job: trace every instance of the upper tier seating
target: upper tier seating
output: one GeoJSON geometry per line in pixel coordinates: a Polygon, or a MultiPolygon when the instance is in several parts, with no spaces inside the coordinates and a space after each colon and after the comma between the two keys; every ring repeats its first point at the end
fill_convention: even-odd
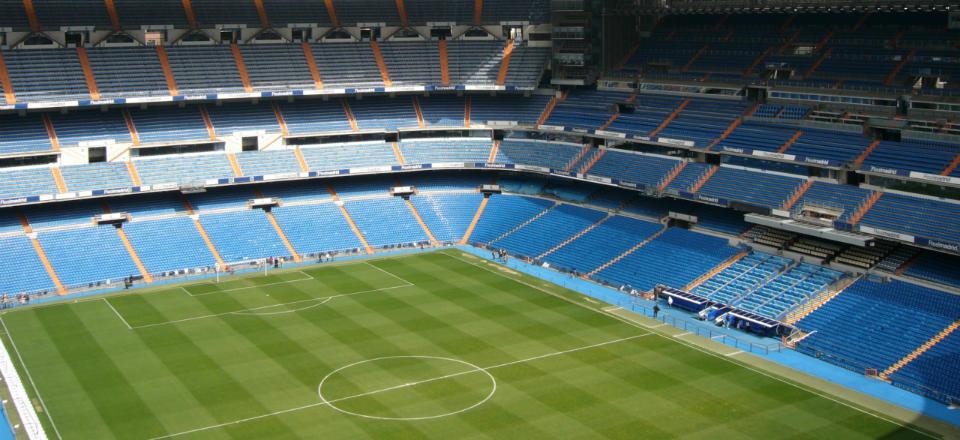
{"type": "MultiPolygon", "coordinates": [[[[705,147],[722,134],[732,122],[746,111],[747,107],[743,101],[730,101],[703,99],[691,99],[689,103],[677,117],[657,135],[663,137],[689,140],[693,140],[698,147],[705,147]]],[[[641,96],[638,101],[642,103],[645,97],[641,96]]]]}
{"type": "Polygon", "coordinates": [[[339,88],[354,87],[363,88],[384,86],[371,46],[367,43],[336,43],[322,44],[312,43],[311,48],[319,71],[324,81],[324,88],[339,88]]]}
{"type": "Polygon", "coordinates": [[[351,127],[340,100],[323,101],[319,100],[312,100],[292,105],[282,105],[281,110],[289,131],[291,135],[298,135],[317,134],[323,132],[351,132],[351,127]]]}
{"type": "Polygon", "coordinates": [[[280,127],[275,113],[272,106],[264,104],[230,103],[230,105],[214,106],[207,106],[208,113],[217,135],[232,135],[238,132],[253,133],[261,130],[268,133],[280,133],[280,127]]]}
{"type": "Polygon", "coordinates": [[[960,314],[960,297],[935,290],[895,280],[884,284],[863,280],[853,284],[837,296],[797,323],[798,327],[809,332],[816,331],[798,344],[797,349],[832,363],[860,372],[868,368],[874,368],[881,372],[923,344],[957,319],[960,314]]]}
{"type": "Polygon", "coordinates": [[[890,193],[885,193],[864,216],[860,223],[864,226],[870,226],[889,231],[898,231],[926,238],[949,240],[955,243],[960,243],[960,204],[914,197],[890,193]]]}
{"type": "Polygon", "coordinates": [[[529,86],[538,84],[545,65],[550,55],[550,48],[544,48],[530,47],[525,45],[517,44],[512,54],[507,74],[505,80],[505,85],[529,86]]]}
{"type": "MultiPolygon", "coordinates": [[[[407,163],[415,164],[460,162],[471,163],[487,163],[493,144],[488,140],[443,139],[441,140],[424,140],[404,141],[398,145],[407,163]]],[[[502,156],[495,162],[503,162],[502,156]]]]}
{"type": "Polygon", "coordinates": [[[93,48],[88,50],[88,55],[93,73],[99,90],[103,98],[117,98],[139,96],[165,96],[170,94],[159,59],[154,49],[149,47],[126,47],[124,48],[93,48]]]}
{"type": "MultiPolygon", "coordinates": [[[[395,86],[430,85],[439,85],[443,82],[440,65],[440,55],[438,43],[434,41],[424,41],[422,42],[384,42],[380,44],[381,53],[388,68],[391,81],[395,86]]],[[[543,68],[544,62],[541,62],[539,69],[543,68]]]]}
{"type": "Polygon", "coordinates": [[[131,110],[130,114],[136,127],[141,143],[147,144],[152,143],[173,143],[179,141],[193,141],[210,142],[210,136],[200,112],[197,107],[178,108],[174,107],[158,107],[147,110],[131,110]]]}
{"type": "Polygon", "coordinates": [[[76,49],[58,49],[56,50],[4,50],[3,54],[12,84],[19,102],[50,100],[61,101],[90,99],[89,91],[78,57],[76,49]]]}
{"type": "Polygon", "coordinates": [[[280,150],[276,151],[250,152],[243,152],[236,155],[239,165],[245,176],[265,176],[269,175],[300,172],[300,168],[296,158],[292,150],[280,150]]]}
{"type": "Polygon", "coordinates": [[[596,129],[604,125],[614,113],[610,109],[613,104],[626,101],[630,98],[631,94],[625,92],[603,91],[584,91],[576,90],[569,93],[566,99],[557,105],[546,122],[547,125],[596,129]]]}
{"type": "Polygon", "coordinates": [[[654,234],[662,228],[660,224],[641,220],[616,214],[592,230],[546,257],[545,261],[555,268],[586,273],[599,267],[654,234]]]}
{"type": "Polygon", "coordinates": [[[489,121],[505,121],[516,122],[522,125],[535,125],[550,99],[548,96],[536,95],[526,98],[513,95],[506,95],[498,97],[478,95],[471,97],[471,120],[477,124],[485,124],[489,121]],[[509,108],[509,113],[504,111],[509,108]]]}
{"type": "Polygon", "coordinates": [[[57,193],[57,187],[52,174],[49,168],[45,167],[39,167],[12,169],[0,169],[0,198],[6,198],[23,197],[35,195],[52,194],[57,193]]]}
{"type": "Polygon", "coordinates": [[[417,116],[411,99],[404,97],[399,98],[368,98],[357,100],[349,100],[349,105],[358,125],[360,130],[382,130],[395,131],[401,128],[417,128],[418,124],[417,116]]]}
{"type": "Polygon", "coordinates": [[[211,154],[196,154],[183,156],[148,158],[142,158],[135,161],[136,166],[143,184],[181,183],[179,184],[201,183],[209,179],[215,179],[235,176],[225,153],[213,153],[211,154]]]}
{"type": "Polygon", "coordinates": [[[427,99],[418,98],[422,113],[427,127],[445,126],[458,127],[464,126],[465,110],[465,98],[447,95],[438,95],[427,99]]]}
{"type": "Polygon", "coordinates": [[[240,46],[251,85],[256,90],[314,89],[313,79],[301,45],[287,44],[249,44],[240,46]]]}
{"type": "Polygon", "coordinates": [[[349,144],[337,144],[303,147],[301,151],[310,169],[314,171],[334,170],[370,166],[399,165],[390,145],[380,142],[349,144]]]}
{"type": "Polygon", "coordinates": [[[643,291],[651,291],[656,285],[661,284],[677,288],[682,288],[736,253],[737,249],[727,245],[726,240],[677,228],[671,228],[656,239],[612,265],[597,273],[594,277],[602,281],[618,285],[628,285],[643,291]]]}
{"type": "Polygon", "coordinates": [[[490,242],[491,246],[504,249],[513,254],[534,258],[545,252],[605,217],[603,212],[572,205],[561,204],[544,215],[500,240],[490,242]]]}
{"type": "Polygon", "coordinates": [[[722,166],[701,188],[697,194],[741,201],[778,210],[783,204],[798,188],[804,181],[798,177],[790,177],[778,174],[760,173],[741,169],[722,166]],[[745,186],[744,182],[750,182],[750,186],[745,186]]]}
{"type": "Polygon", "coordinates": [[[644,155],[608,149],[606,153],[596,163],[588,173],[611,177],[630,182],[655,187],[675,168],[681,164],[679,160],[663,157],[644,155]]]}
{"type": "Polygon", "coordinates": [[[124,163],[93,163],[93,164],[74,166],[65,166],[60,169],[66,186],[69,191],[87,191],[97,189],[122,188],[128,188],[134,186],[128,170],[124,163]]]}
{"type": "Polygon", "coordinates": [[[132,142],[130,132],[121,113],[116,111],[105,112],[91,111],[80,111],[66,114],[54,113],[48,115],[56,133],[59,143],[63,147],[78,146],[81,142],[90,143],[123,143],[132,142]]]}
{"type": "Polygon", "coordinates": [[[504,139],[499,148],[499,155],[508,163],[531,165],[562,170],[576,157],[584,146],[562,143],[548,143],[530,140],[512,139],[504,139]]]}
{"type": "Polygon", "coordinates": [[[43,122],[39,115],[29,115],[22,117],[12,117],[0,118],[0,155],[51,151],[53,147],[43,122]]]}
{"type": "Polygon", "coordinates": [[[181,94],[199,94],[233,92],[243,92],[243,84],[230,47],[225,45],[217,46],[173,46],[166,49],[171,69],[181,94]]]}

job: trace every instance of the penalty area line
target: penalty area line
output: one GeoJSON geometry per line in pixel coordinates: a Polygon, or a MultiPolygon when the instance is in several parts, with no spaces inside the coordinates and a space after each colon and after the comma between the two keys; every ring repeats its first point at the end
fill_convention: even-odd
{"type": "Polygon", "coordinates": [[[322,401],[315,403],[223,423],[165,435],[151,438],[147,440],[160,440],[241,424],[248,422],[316,407],[329,406],[336,403],[349,400],[397,390],[465,375],[478,373],[510,366],[573,353],[603,347],[654,335],[656,333],[645,333],[631,336],[544,354],[522,359],[460,372],[393,386],[328,400],[321,397],[322,401]]]}
{"type": "MultiPolygon", "coordinates": [[[[204,283],[179,287],[190,296],[196,297],[246,290],[272,286],[286,284],[316,280],[316,278],[302,271],[291,272],[294,273],[299,273],[306,276],[306,278],[279,281],[271,283],[225,289],[211,292],[201,293],[191,293],[186,287],[201,286],[207,285],[212,286],[216,286],[216,283],[204,283]]],[[[245,279],[239,279],[237,280],[229,280],[232,281],[240,281],[245,279]]]]}

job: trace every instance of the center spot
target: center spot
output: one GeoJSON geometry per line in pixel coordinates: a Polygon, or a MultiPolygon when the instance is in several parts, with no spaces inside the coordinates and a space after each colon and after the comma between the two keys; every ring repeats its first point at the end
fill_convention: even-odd
{"type": "Polygon", "coordinates": [[[422,420],[453,416],[478,407],[491,398],[496,390],[496,381],[492,375],[476,365],[457,359],[429,356],[390,356],[356,362],[336,369],[322,379],[318,388],[320,400],[338,412],[360,417],[383,420],[422,420]]]}

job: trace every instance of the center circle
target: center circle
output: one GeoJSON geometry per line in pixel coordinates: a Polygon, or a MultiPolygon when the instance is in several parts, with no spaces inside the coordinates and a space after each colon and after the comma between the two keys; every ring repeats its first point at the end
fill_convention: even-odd
{"type": "Polygon", "coordinates": [[[406,421],[427,420],[456,415],[473,409],[487,402],[496,392],[497,384],[495,378],[483,368],[468,362],[452,358],[433,356],[387,356],[355,362],[332,371],[323,378],[318,387],[318,393],[322,403],[339,412],[359,417],[380,420],[402,420],[406,421]]]}

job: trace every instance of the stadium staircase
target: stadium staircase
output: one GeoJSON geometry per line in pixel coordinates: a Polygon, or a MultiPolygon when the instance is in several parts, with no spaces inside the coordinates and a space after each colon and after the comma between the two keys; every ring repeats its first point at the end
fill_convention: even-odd
{"type": "Polygon", "coordinates": [[[690,189],[690,193],[697,193],[707,182],[719,169],[720,167],[715,165],[706,171],[700,178],[690,189]]]}
{"type": "Polygon", "coordinates": [[[770,46],[754,60],[748,68],[744,70],[742,77],[748,77],[752,75],[755,70],[768,56],[774,52],[774,47],[770,46]]]}
{"type": "Polygon", "coordinates": [[[349,122],[352,131],[356,132],[359,131],[359,126],[347,100],[345,98],[341,98],[341,103],[345,114],[349,122]]]}
{"type": "Polygon", "coordinates": [[[800,139],[803,134],[802,130],[797,130],[791,138],[790,138],[782,145],[778,149],[776,153],[783,154],[795,143],[800,139]]]}
{"type": "Polygon", "coordinates": [[[798,202],[814,183],[814,181],[812,178],[807,180],[804,184],[799,187],[784,204],[782,207],[783,210],[788,211],[798,202]]]}
{"type": "Polygon", "coordinates": [[[682,72],[688,72],[692,66],[696,61],[698,59],[710,48],[710,44],[704,44],[689,60],[680,70],[682,72]]]}
{"type": "Polygon", "coordinates": [[[67,293],[67,289],[65,288],[47,256],[44,250],[32,228],[26,216],[21,212],[19,215],[19,219],[24,232],[29,239],[34,249],[46,272],[55,286],[58,293],[62,295],[67,293]]]}
{"type": "Polygon", "coordinates": [[[418,127],[422,129],[426,126],[422,110],[418,99],[415,95],[411,97],[418,125],[418,127]]]}
{"type": "Polygon", "coordinates": [[[502,141],[497,140],[492,143],[492,146],[490,152],[487,159],[487,163],[496,163],[497,155],[502,141]]]}
{"type": "Polygon", "coordinates": [[[324,0],[324,4],[328,14],[330,21],[334,27],[341,27],[341,25],[337,15],[335,6],[333,0],[324,0]]]}
{"type": "Polygon", "coordinates": [[[660,230],[620,254],[614,258],[595,269],[587,273],[585,277],[589,278],[615,264],[619,262],[658,238],[662,235],[669,229],[669,225],[664,225],[660,230]]]}
{"type": "Polygon", "coordinates": [[[230,45],[232,53],[239,76],[245,92],[252,93],[254,90],[250,81],[249,73],[246,66],[241,50],[238,44],[234,43],[230,45]]]}
{"type": "Polygon", "coordinates": [[[583,174],[587,174],[594,165],[605,155],[607,150],[604,148],[598,148],[593,154],[587,162],[579,169],[579,173],[583,174]]]}
{"type": "Polygon", "coordinates": [[[593,148],[589,145],[584,145],[574,158],[564,167],[564,172],[571,172],[574,168],[593,148]]]}
{"type": "Polygon", "coordinates": [[[842,293],[848,287],[861,278],[852,278],[846,277],[841,279],[830,288],[821,292],[790,312],[783,318],[783,322],[790,324],[794,324],[817,310],[842,293]]]}
{"type": "Polygon", "coordinates": [[[299,145],[294,148],[294,154],[298,163],[301,172],[309,172],[309,166],[299,145]]]}
{"type": "Polygon", "coordinates": [[[827,48],[821,55],[803,74],[803,79],[807,79],[811,77],[823,62],[829,57],[832,52],[833,48],[827,48]]]}
{"type": "Polygon", "coordinates": [[[751,253],[751,249],[743,249],[743,250],[715,267],[708,272],[702,275],[684,287],[685,291],[689,292],[691,291],[719,273],[736,263],[751,253]]]}
{"type": "Polygon", "coordinates": [[[440,62],[441,74],[441,82],[443,86],[450,86],[449,60],[448,53],[447,44],[446,40],[442,39],[438,41],[438,46],[440,62]]]}
{"type": "Polygon", "coordinates": [[[371,41],[370,46],[376,61],[382,81],[386,87],[391,87],[393,83],[392,82],[387,65],[382,55],[379,44],[375,41],[371,41]]]}
{"type": "Polygon", "coordinates": [[[184,9],[184,13],[187,19],[188,24],[190,28],[194,30],[199,29],[199,24],[196,18],[196,15],[193,9],[192,4],[192,0],[182,0],[182,5],[184,9]]]}
{"type": "Polygon", "coordinates": [[[493,244],[503,239],[520,230],[544,216],[548,214],[561,204],[554,203],[554,204],[540,212],[536,215],[521,223],[504,233],[487,243],[489,244],[493,244]]]}
{"type": "Polygon", "coordinates": [[[309,69],[316,90],[322,90],[324,87],[322,78],[315,58],[313,54],[312,48],[309,43],[305,42],[301,44],[303,53],[309,69]]]}
{"type": "Polygon", "coordinates": [[[244,175],[243,171],[240,165],[235,153],[227,153],[226,155],[230,164],[232,170],[236,177],[243,177],[244,175]]]}
{"type": "Polygon", "coordinates": [[[68,193],[68,188],[63,177],[61,172],[59,168],[55,167],[51,167],[50,170],[58,191],[60,193],[68,193]]]}
{"type": "Polygon", "coordinates": [[[601,225],[614,216],[611,214],[608,215],[572,236],[566,239],[552,248],[534,258],[537,260],[542,260],[547,256],[557,251],[588,233],[601,225]]]}
{"type": "Polygon", "coordinates": [[[489,202],[490,198],[485,196],[481,201],[477,209],[462,238],[459,243],[463,245],[469,244],[469,240],[489,202]]]}
{"type": "Polygon", "coordinates": [[[52,147],[53,151],[60,151],[60,143],[54,126],[48,114],[44,113],[41,117],[49,139],[50,143],[52,147]]]}
{"type": "Polygon", "coordinates": [[[165,47],[162,45],[155,46],[156,53],[162,69],[165,81],[167,85],[170,96],[174,97],[179,95],[178,87],[173,73],[165,47]]]}
{"type": "Polygon", "coordinates": [[[400,148],[398,142],[394,142],[390,144],[397,162],[401,165],[405,165],[406,161],[400,148]]]}
{"type": "Polygon", "coordinates": [[[280,107],[277,103],[273,103],[271,106],[277,121],[282,136],[289,136],[289,129],[280,107]]]}
{"type": "Polygon", "coordinates": [[[369,244],[352,217],[346,209],[344,204],[331,184],[327,184],[327,188],[329,193],[353,232],[359,240],[367,254],[373,255],[374,251],[373,247],[369,244]]]}
{"type": "Polygon", "coordinates": [[[3,90],[5,99],[7,104],[16,104],[17,101],[13,85],[10,78],[5,59],[1,50],[0,52],[0,83],[2,83],[3,90]]]}
{"type": "Polygon", "coordinates": [[[467,95],[464,100],[464,127],[469,128],[471,127],[471,123],[472,119],[471,115],[472,105],[472,97],[469,95],[467,95]]]}
{"type": "MultiPolygon", "coordinates": [[[[139,256],[139,255],[127,236],[122,226],[118,225],[115,228],[121,242],[146,283],[153,283],[154,279],[139,256]]],[[[109,215],[112,211],[107,202],[103,202],[103,212],[109,215]]]]}
{"type": "Polygon", "coordinates": [[[133,184],[138,187],[142,185],[142,182],[140,178],[139,173],[134,162],[132,160],[128,160],[124,163],[126,164],[126,168],[133,184]]]}
{"type": "Polygon", "coordinates": [[[669,185],[683,170],[686,166],[688,162],[686,161],[681,161],[677,166],[673,168],[669,174],[659,183],[657,188],[659,192],[663,192],[669,185]]]}
{"type": "Polygon", "coordinates": [[[91,66],[86,48],[80,47],[77,50],[77,57],[83,71],[90,98],[93,100],[99,100],[101,96],[100,95],[99,89],[91,66]]]}
{"type": "Polygon", "coordinates": [[[261,29],[270,29],[271,25],[263,0],[254,0],[254,2],[257,12],[260,23],[261,29]]]}
{"type": "MultiPolygon", "coordinates": [[[[302,262],[302,258],[286,235],[277,219],[272,211],[268,209],[264,209],[263,211],[277,235],[296,263],[302,262]]],[[[258,198],[264,198],[264,194],[259,190],[254,190],[254,195],[258,198]]]]}
{"type": "Polygon", "coordinates": [[[783,55],[789,48],[793,46],[794,42],[799,38],[801,34],[801,30],[798,29],[787,38],[784,43],[779,49],[778,54],[783,55]]]}
{"type": "Polygon", "coordinates": [[[875,140],[856,158],[853,164],[854,168],[859,168],[862,164],[869,156],[880,144],[881,140],[875,140]]]}
{"type": "Polygon", "coordinates": [[[691,98],[687,98],[676,107],[670,115],[655,129],[649,133],[649,136],[654,137],[667,127],[682,112],[687,106],[691,102],[691,98]]]}
{"type": "Polygon", "coordinates": [[[201,116],[211,141],[217,141],[217,134],[214,126],[206,106],[202,104],[199,109],[201,116]]]}
{"type": "Polygon", "coordinates": [[[941,175],[948,176],[954,172],[960,165],[960,152],[954,158],[950,164],[941,172],[941,175]]]}
{"type": "Polygon", "coordinates": [[[901,60],[890,72],[884,80],[883,83],[886,86],[892,86],[896,78],[899,73],[913,58],[916,55],[917,49],[913,48],[908,54],[904,56],[901,60]]]}
{"type": "Polygon", "coordinates": [[[122,113],[132,141],[132,145],[140,145],[140,139],[138,131],[135,122],[132,117],[130,113],[127,109],[123,109],[122,113]]]}
{"type": "Polygon", "coordinates": [[[216,262],[220,267],[224,267],[225,263],[216,247],[200,221],[199,215],[197,215],[188,199],[183,197],[184,208],[193,221],[194,225],[205,244],[213,256],[216,262]]]}
{"type": "Polygon", "coordinates": [[[858,209],[851,217],[849,222],[852,226],[858,224],[863,217],[883,195],[883,192],[875,191],[871,195],[858,209]]]}
{"type": "Polygon", "coordinates": [[[440,244],[414,205],[409,198],[407,198],[404,200],[411,213],[414,217],[427,236],[430,242],[433,246],[437,246],[440,244]]]}
{"type": "Polygon", "coordinates": [[[960,320],[957,320],[910,353],[895,363],[879,374],[879,377],[885,380],[889,380],[889,377],[943,340],[960,327],[960,320]]]}
{"type": "Polygon", "coordinates": [[[560,96],[553,96],[538,119],[537,126],[543,125],[549,118],[556,106],[560,103],[564,101],[569,92],[567,91],[563,91],[560,96]]]}
{"type": "Polygon", "coordinates": [[[605,130],[611,125],[618,119],[620,115],[620,114],[619,110],[612,115],[610,117],[604,124],[597,128],[597,131],[601,131],[605,130]]]}
{"type": "Polygon", "coordinates": [[[504,47],[502,55],[502,59],[497,78],[496,84],[499,86],[504,86],[506,82],[506,78],[509,71],[510,63],[514,49],[515,41],[511,39],[507,41],[506,45],[504,47]]]}
{"type": "Polygon", "coordinates": [[[730,136],[743,122],[743,117],[736,117],[730,124],[721,135],[709,144],[705,149],[705,151],[709,151],[715,146],[730,136]]]}

